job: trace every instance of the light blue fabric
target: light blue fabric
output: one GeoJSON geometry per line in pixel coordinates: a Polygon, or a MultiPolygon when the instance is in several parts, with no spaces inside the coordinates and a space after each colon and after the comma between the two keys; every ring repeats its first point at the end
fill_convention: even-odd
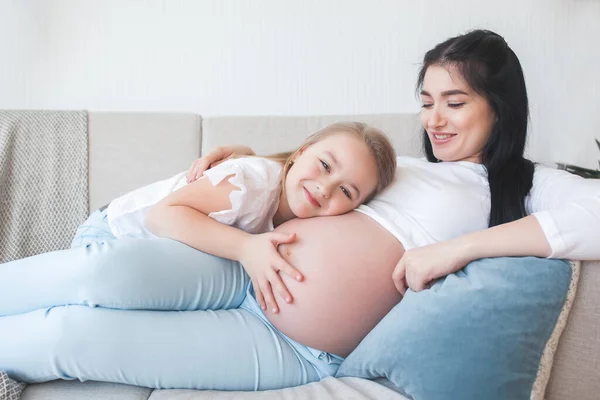
{"type": "Polygon", "coordinates": [[[73,240],[71,244],[71,248],[76,248],[85,245],[106,240],[116,239],[110,228],[108,221],[108,213],[107,208],[93,212],[83,224],[78,227],[73,240]]]}
{"type": "Polygon", "coordinates": [[[72,379],[114,382],[156,388],[206,389],[223,390],[269,390],[299,385],[318,380],[319,376],[312,364],[298,354],[279,333],[253,314],[243,309],[208,311],[152,311],[122,310],[81,306],[61,306],[14,316],[0,317],[0,368],[17,380],[28,382],[39,382],[57,379],[72,379]]]}
{"type": "Polygon", "coordinates": [[[553,330],[567,296],[572,271],[569,262],[528,257],[485,259],[472,262],[462,270],[436,282],[431,289],[416,293],[409,290],[403,300],[380,322],[345,360],[338,371],[337,376],[356,376],[366,378],[386,377],[411,398],[432,400],[441,399],[481,400],[529,399],[545,345],[553,330]]]}
{"type": "MultiPolygon", "coordinates": [[[[311,362],[318,372],[321,379],[335,375],[344,358],[331,353],[326,352],[315,349],[298,342],[281,333],[279,334],[303,357],[311,362]]],[[[263,320],[263,322],[272,328],[276,329],[266,317],[260,306],[254,296],[252,285],[249,285],[246,297],[240,307],[251,312],[263,320]]]]}
{"type": "Polygon", "coordinates": [[[212,256],[170,239],[109,239],[110,231],[100,212],[95,212],[81,227],[73,243],[80,246],[74,249],[45,253],[0,265],[0,316],[17,314],[54,306],[71,305],[101,306],[108,308],[158,310],[210,310],[238,308],[244,298],[250,280],[240,263],[212,256]]]}
{"type": "Polygon", "coordinates": [[[241,309],[242,302],[253,304],[245,297],[251,281],[239,263],[205,254],[176,241],[165,239],[112,240],[104,214],[96,211],[80,229],[72,245],[78,248],[44,254],[0,265],[0,369],[17,379],[29,382],[38,382],[56,379],[73,379],[115,382],[158,388],[237,390],[264,390],[295,386],[318,380],[331,366],[300,344],[292,341],[272,326],[259,309],[241,309]]]}

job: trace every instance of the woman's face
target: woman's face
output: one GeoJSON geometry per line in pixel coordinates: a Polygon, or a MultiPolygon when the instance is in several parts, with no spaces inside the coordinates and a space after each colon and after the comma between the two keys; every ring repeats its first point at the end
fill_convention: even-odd
{"type": "Polygon", "coordinates": [[[467,161],[481,163],[481,153],[490,136],[496,117],[491,107],[486,99],[472,90],[455,67],[444,67],[433,65],[427,68],[424,78],[421,94],[422,105],[421,122],[429,137],[436,158],[443,161],[467,161]]]}

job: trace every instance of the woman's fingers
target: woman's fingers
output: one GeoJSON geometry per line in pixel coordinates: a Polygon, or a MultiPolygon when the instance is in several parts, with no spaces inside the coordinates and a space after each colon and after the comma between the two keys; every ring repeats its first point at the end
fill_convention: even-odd
{"type": "Polygon", "coordinates": [[[406,276],[405,274],[406,272],[404,262],[403,264],[402,259],[395,268],[392,276],[394,284],[399,293],[403,296],[405,295],[407,288],[406,276]]]}
{"type": "Polygon", "coordinates": [[[190,167],[186,176],[186,179],[188,183],[190,183],[196,180],[196,166],[201,159],[197,159],[193,161],[190,167]]]}
{"type": "Polygon", "coordinates": [[[187,177],[188,183],[190,183],[196,180],[201,178],[206,170],[219,164],[232,155],[232,152],[226,147],[217,147],[211,151],[206,155],[194,161],[188,173],[187,177]]]}

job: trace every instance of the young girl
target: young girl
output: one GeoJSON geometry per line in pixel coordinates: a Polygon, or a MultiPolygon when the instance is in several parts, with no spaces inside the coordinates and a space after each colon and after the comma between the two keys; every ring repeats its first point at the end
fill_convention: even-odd
{"type": "Polygon", "coordinates": [[[128,194],[112,202],[108,208],[108,222],[115,237],[146,237],[152,234],[177,240],[201,251],[240,262],[252,280],[256,298],[263,310],[268,306],[274,312],[278,312],[278,306],[273,294],[274,290],[289,304],[293,298],[277,273],[281,270],[300,282],[302,275],[278,254],[277,245],[295,240],[295,234],[269,233],[277,226],[293,218],[340,215],[350,211],[372,198],[392,181],[396,169],[395,153],[392,145],[381,131],[362,123],[351,122],[333,124],[307,138],[297,151],[266,157],[247,157],[230,160],[206,172],[204,178],[188,184],[185,172],[165,181],[159,182],[128,194]]]}
{"type": "MultiPolygon", "coordinates": [[[[154,239],[158,236],[174,239],[203,252],[241,262],[252,281],[256,298],[263,310],[268,306],[275,313],[279,308],[273,294],[274,290],[289,304],[293,298],[279,276],[280,270],[300,281],[304,277],[277,253],[277,244],[293,242],[296,235],[270,231],[288,219],[345,214],[370,199],[392,181],[396,166],[395,152],[387,137],[379,130],[362,123],[350,122],[333,124],[307,138],[297,151],[266,157],[243,157],[227,161],[206,172],[201,179],[188,183],[185,171],[169,179],[157,182],[125,194],[93,214],[78,230],[70,250],[43,254],[5,264],[4,268],[24,273],[28,271],[39,276],[56,273],[47,279],[54,284],[24,303],[13,293],[10,301],[0,294],[0,316],[50,306],[68,304],[85,304],[116,308],[162,309],[161,305],[112,298],[105,285],[99,281],[96,270],[112,268],[112,262],[97,260],[111,253],[114,239],[125,240],[154,239]],[[61,264],[54,269],[47,264],[61,264]]],[[[199,309],[215,309],[224,304],[216,299],[222,291],[211,292],[213,285],[242,285],[248,280],[241,272],[221,279],[223,271],[205,270],[207,278],[202,282],[205,298],[197,304],[199,309]],[[225,283],[216,283],[218,279],[230,280],[225,283]]],[[[106,285],[132,289],[139,283],[116,279],[106,285]]],[[[185,282],[172,282],[173,287],[184,287],[185,282]]],[[[153,289],[149,285],[147,289],[149,299],[153,289]]],[[[209,268],[198,263],[197,268],[209,268]]],[[[149,269],[144,274],[155,273],[149,269]]]]}

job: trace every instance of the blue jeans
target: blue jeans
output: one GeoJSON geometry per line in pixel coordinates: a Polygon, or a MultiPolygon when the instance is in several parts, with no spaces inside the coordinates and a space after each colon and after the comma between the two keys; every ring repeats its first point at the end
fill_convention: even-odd
{"type": "Polygon", "coordinates": [[[255,306],[255,300],[247,297],[249,278],[239,263],[205,254],[176,241],[165,239],[114,239],[106,221],[106,212],[96,211],[78,230],[72,249],[47,253],[0,265],[0,370],[5,370],[11,377],[28,382],[38,382],[59,379],[73,379],[115,382],[149,387],[230,390],[266,390],[301,385],[333,373],[341,360],[292,341],[272,326],[255,306]]]}

